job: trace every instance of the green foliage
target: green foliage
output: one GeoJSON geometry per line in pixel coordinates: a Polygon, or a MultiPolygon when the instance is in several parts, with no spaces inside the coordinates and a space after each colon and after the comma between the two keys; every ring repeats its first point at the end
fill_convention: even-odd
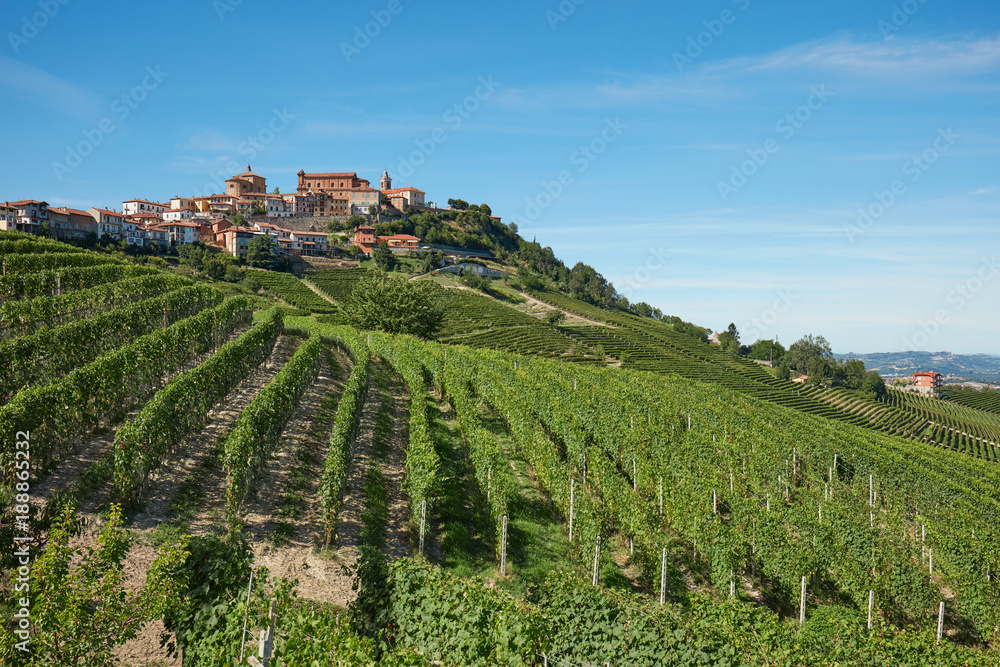
{"type": "Polygon", "coordinates": [[[438,287],[430,282],[417,281],[413,282],[388,276],[384,274],[374,274],[358,282],[344,310],[349,322],[358,329],[410,334],[424,338],[432,338],[441,326],[443,311],[438,302],[438,287]]]}
{"type": "Polygon", "coordinates": [[[17,389],[33,383],[50,381],[154,330],[168,325],[221,302],[221,293],[209,287],[196,285],[182,287],[152,298],[137,300],[120,308],[105,311],[88,318],[74,319],[62,325],[40,329],[32,334],[11,339],[0,344],[0,382],[5,389],[0,394],[0,399],[9,400],[17,389]]]}
{"type": "Polygon", "coordinates": [[[551,310],[546,313],[546,320],[550,325],[555,326],[563,322],[566,316],[564,312],[560,310],[551,310]]]}
{"type": "Polygon", "coordinates": [[[124,278],[158,274],[158,270],[152,267],[129,264],[105,264],[94,266],[74,267],[33,271],[26,273],[16,273],[0,276],[0,299],[6,300],[28,298],[41,295],[49,295],[93,286],[120,280],[124,278]]]}
{"type": "Polygon", "coordinates": [[[721,333],[719,337],[720,348],[729,354],[738,355],[740,351],[740,342],[739,333],[734,323],[730,323],[726,331],[721,333]]]}
{"type": "Polygon", "coordinates": [[[771,361],[774,367],[778,367],[782,362],[785,352],[785,348],[778,342],[771,340],[757,340],[750,346],[749,357],[752,359],[771,361]]]}
{"type": "MultiPolygon", "coordinates": [[[[164,375],[176,371],[193,357],[210,349],[218,336],[226,336],[237,326],[250,318],[249,301],[243,297],[233,297],[213,309],[207,309],[103,355],[94,361],[48,384],[26,387],[0,409],[0,428],[12,433],[19,430],[36,431],[45,437],[32,444],[32,459],[36,465],[43,466],[67,443],[82,431],[103,421],[120,419],[127,411],[144,400],[161,381],[164,375]]],[[[14,460],[13,441],[0,442],[0,469],[7,470],[14,460]]]]}
{"type": "Polygon", "coordinates": [[[268,357],[282,328],[282,314],[276,307],[240,337],[221,346],[211,357],[191,371],[175,378],[155,395],[134,418],[128,421],[115,435],[115,490],[118,498],[128,504],[134,503],[145,485],[149,474],[186,436],[193,433],[207,421],[210,410],[268,357]]]}
{"type": "MultiPolygon", "coordinates": [[[[125,586],[127,575],[122,566],[131,546],[129,535],[122,526],[121,508],[114,504],[95,547],[70,547],[70,537],[75,531],[75,515],[67,509],[52,529],[45,551],[32,568],[30,578],[30,626],[30,664],[66,667],[73,665],[92,665],[109,666],[118,664],[111,652],[115,647],[136,636],[146,622],[161,617],[183,588],[183,579],[175,576],[176,569],[186,556],[184,543],[163,550],[149,569],[143,587],[129,589],[125,586]]],[[[0,630],[0,656],[5,664],[21,665],[27,655],[14,647],[24,637],[17,637],[5,623],[0,630]]]]}
{"type": "MultiPolygon", "coordinates": [[[[185,663],[201,665],[235,665],[238,653],[233,650],[241,644],[243,619],[246,608],[246,593],[253,558],[249,543],[241,534],[224,539],[213,536],[200,536],[191,538],[187,558],[175,568],[174,577],[184,585],[176,602],[164,615],[165,627],[176,635],[176,645],[168,644],[168,653],[183,651],[185,663]]],[[[266,583],[257,580],[254,605],[258,610],[266,603],[261,590],[266,583]]]]}
{"type": "Polygon", "coordinates": [[[396,259],[394,255],[387,245],[385,240],[379,242],[372,252],[372,257],[377,267],[384,271],[391,271],[396,264],[396,259]]]}
{"type": "Polygon", "coordinates": [[[231,531],[238,529],[240,507],[254,480],[267,458],[282,428],[295,408],[301,395],[317,375],[323,343],[318,335],[313,335],[298,348],[292,358],[278,373],[273,380],[254,397],[238,418],[223,446],[225,454],[224,465],[227,482],[226,490],[227,498],[226,508],[227,520],[231,531]]]}
{"type": "Polygon", "coordinates": [[[272,237],[266,234],[262,234],[254,237],[249,243],[247,249],[247,262],[250,266],[258,268],[271,268],[275,260],[274,251],[274,243],[272,237]]]}
{"type": "Polygon", "coordinates": [[[813,360],[818,359],[824,362],[828,363],[833,361],[832,349],[826,339],[822,336],[815,336],[808,334],[794,343],[788,348],[787,357],[791,370],[801,374],[809,374],[811,362],[814,368],[820,368],[813,360]]]}
{"type": "Polygon", "coordinates": [[[324,531],[324,545],[328,547],[332,539],[338,511],[341,505],[343,487],[350,456],[350,446],[365,398],[370,365],[370,357],[366,346],[359,338],[352,338],[350,343],[341,340],[341,345],[348,350],[354,364],[346,383],[337,410],[331,432],[328,452],[320,482],[319,493],[324,531]]]}

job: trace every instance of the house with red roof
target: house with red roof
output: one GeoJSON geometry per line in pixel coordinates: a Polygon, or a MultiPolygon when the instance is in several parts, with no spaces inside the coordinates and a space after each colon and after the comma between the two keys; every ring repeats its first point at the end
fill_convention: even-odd
{"type": "Polygon", "coordinates": [[[942,387],[942,374],[935,372],[916,372],[911,376],[912,386],[914,390],[924,395],[933,396],[936,388],[942,387]]]}
{"type": "Polygon", "coordinates": [[[382,244],[383,240],[394,254],[404,254],[418,250],[419,238],[415,236],[404,234],[399,234],[391,236],[377,236],[376,245],[382,244]]]}

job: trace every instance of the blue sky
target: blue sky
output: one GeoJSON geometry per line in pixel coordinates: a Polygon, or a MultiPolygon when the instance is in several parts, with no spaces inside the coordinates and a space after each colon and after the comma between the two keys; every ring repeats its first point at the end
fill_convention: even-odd
{"type": "Polygon", "coordinates": [[[156,199],[214,191],[248,164],[283,191],[294,189],[296,171],[355,171],[374,182],[387,167],[397,186],[413,185],[441,204],[452,196],[484,204],[569,263],[590,263],[629,297],[719,331],[735,321],[745,341],[776,336],[787,345],[808,332],[826,336],[838,353],[913,349],[1000,354],[1000,11],[995,2],[952,1],[810,3],[749,0],[680,3],[580,0],[492,4],[398,0],[346,3],[280,3],[257,0],[181,0],[171,3],[86,3],[76,0],[5,2],[0,60],[0,119],[5,127],[0,199],[39,198],[58,205],[115,207],[135,196],[156,199]]]}

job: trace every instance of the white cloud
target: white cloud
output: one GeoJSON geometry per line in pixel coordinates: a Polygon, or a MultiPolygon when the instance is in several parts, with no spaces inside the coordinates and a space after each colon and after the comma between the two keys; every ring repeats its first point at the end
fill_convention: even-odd
{"type": "Polygon", "coordinates": [[[90,121],[97,120],[107,113],[98,96],[85,88],[69,82],[39,69],[10,58],[0,55],[0,89],[4,90],[5,94],[43,107],[56,109],[65,114],[90,121]]]}

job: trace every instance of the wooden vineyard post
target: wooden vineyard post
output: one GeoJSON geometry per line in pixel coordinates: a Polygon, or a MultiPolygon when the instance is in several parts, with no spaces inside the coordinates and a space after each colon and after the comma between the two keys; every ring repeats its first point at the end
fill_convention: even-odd
{"type": "Polygon", "coordinates": [[[688,430],[691,430],[691,416],[689,413],[688,418],[688,430]]]}
{"type": "Polygon", "coordinates": [[[716,491],[717,490],[713,489],[713,514],[718,514],[717,507],[717,496],[716,491]]]}
{"type": "Polygon", "coordinates": [[[247,661],[255,667],[267,667],[269,666],[273,650],[274,634],[274,629],[276,618],[275,608],[276,602],[272,600],[269,611],[269,625],[267,629],[261,630],[258,653],[258,657],[250,656],[247,661]]]}
{"type": "Polygon", "coordinates": [[[800,626],[804,625],[805,619],[806,591],[807,581],[807,577],[803,575],[801,582],[800,608],[799,621],[800,626]]]}
{"type": "Polygon", "coordinates": [[[768,494],[766,501],[766,509],[769,514],[770,511],[770,498],[768,494]]]}
{"type": "Polygon", "coordinates": [[[595,556],[593,568],[593,574],[592,583],[595,588],[598,584],[599,576],[599,562],[601,542],[601,538],[599,534],[597,537],[595,549],[595,556]]]}
{"type": "Polygon", "coordinates": [[[569,520],[569,540],[572,544],[573,538],[574,514],[575,486],[575,480],[571,479],[571,492],[570,497],[569,520]]]}
{"type": "Polygon", "coordinates": [[[636,462],[636,458],[633,454],[633,491],[636,492],[637,490],[637,483],[636,462]]]}
{"type": "Polygon", "coordinates": [[[502,518],[501,556],[500,571],[501,576],[505,576],[506,557],[507,547],[507,526],[508,518],[506,514],[502,518]]]}
{"type": "Polygon", "coordinates": [[[730,470],[730,488],[731,494],[734,490],[734,477],[732,472],[730,470]]]}
{"type": "Polygon", "coordinates": [[[422,557],[424,550],[425,531],[426,515],[426,500],[422,500],[421,505],[421,519],[420,528],[419,549],[419,553],[422,557]]]}
{"type": "Polygon", "coordinates": [[[818,506],[818,519],[820,524],[822,524],[822,506],[821,502],[818,506]]]}
{"type": "Polygon", "coordinates": [[[665,546],[662,551],[661,568],[660,604],[661,605],[665,604],[666,575],[667,549],[665,546]]]}
{"type": "Polygon", "coordinates": [[[929,547],[928,551],[929,561],[929,575],[933,578],[933,549],[929,547]]]}
{"type": "Polygon", "coordinates": [[[730,598],[735,598],[735,587],[734,570],[735,569],[731,568],[730,573],[730,598]]]}
{"type": "Polygon", "coordinates": [[[487,498],[487,503],[489,507],[491,501],[492,473],[492,466],[488,470],[487,498]]]}
{"type": "Polygon", "coordinates": [[[943,634],[945,604],[945,603],[942,599],[939,604],[938,624],[937,629],[937,640],[941,641],[943,634]]]}
{"type": "Polygon", "coordinates": [[[574,391],[577,390],[577,379],[575,378],[574,377],[573,384],[574,391]]]}
{"type": "Polygon", "coordinates": [[[868,610],[867,625],[868,630],[872,630],[873,620],[874,592],[874,591],[870,589],[869,594],[868,610]]]}

